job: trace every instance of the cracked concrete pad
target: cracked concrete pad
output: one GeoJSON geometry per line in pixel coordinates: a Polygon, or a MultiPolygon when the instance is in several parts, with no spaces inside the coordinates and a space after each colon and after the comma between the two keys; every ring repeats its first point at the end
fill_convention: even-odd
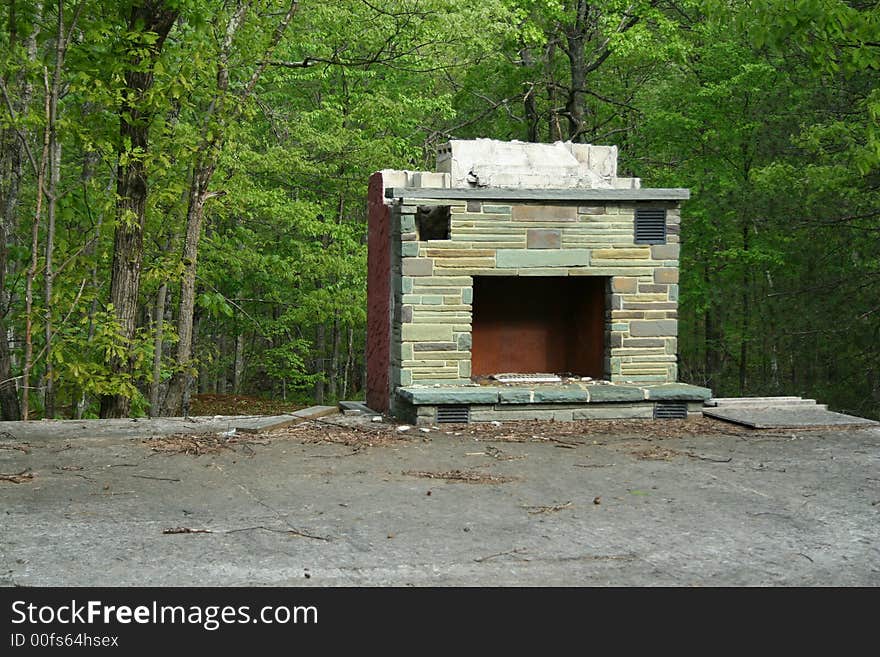
{"type": "Polygon", "coordinates": [[[880,586],[880,427],[757,432],[705,419],[682,421],[677,432],[675,422],[531,423],[521,442],[510,437],[520,424],[452,426],[400,433],[395,426],[335,415],[270,434],[236,436],[237,443],[197,456],[155,449],[163,440],[113,436],[32,434],[26,441],[0,439],[0,473],[32,472],[33,478],[20,484],[0,481],[0,585],[47,586],[426,586],[779,585],[880,586]],[[383,428],[378,438],[364,432],[379,425],[383,428]]]}

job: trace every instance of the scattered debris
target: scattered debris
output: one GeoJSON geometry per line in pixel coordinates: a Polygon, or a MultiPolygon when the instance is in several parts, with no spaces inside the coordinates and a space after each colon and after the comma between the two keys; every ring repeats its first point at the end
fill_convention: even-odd
{"type": "Polygon", "coordinates": [[[600,505],[601,503],[601,496],[596,496],[595,498],[594,496],[593,503],[595,505],[600,505]]]}
{"type": "Polygon", "coordinates": [[[199,456],[206,454],[215,454],[227,449],[235,451],[235,445],[241,445],[243,451],[253,453],[250,444],[267,444],[268,440],[251,437],[245,438],[225,432],[221,433],[189,434],[174,434],[162,437],[152,437],[145,439],[143,443],[149,445],[154,452],[158,452],[199,456]]]}
{"type": "Polygon", "coordinates": [[[535,515],[540,514],[554,513],[567,508],[571,508],[574,504],[570,501],[560,504],[545,506],[531,506],[525,505],[521,508],[527,509],[529,514],[535,515]]]}
{"type": "Polygon", "coordinates": [[[515,480],[515,478],[484,473],[471,472],[467,472],[459,470],[452,470],[444,472],[416,471],[405,471],[401,474],[411,476],[434,479],[442,479],[449,483],[453,483],[460,482],[478,484],[496,484],[507,483],[515,480]]]}
{"type": "Polygon", "coordinates": [[[5,481],[17,484],[33,480],[34,474],[27,469],[27,468],[17,473],[0,473],[0,481],[5,481]]]}
{"type": "Polygon", "coordinates": [[[197,533],[202,534],[215,533],[211,530],[205,529],[195,529],[187,527],[177,527],[173,528],[168,528],[163,530],[162,533],[166,535],[175,534],[190,534],[197,533]]]}
{"type": "Polygon", "coordinates": [[[409,431],[412,427],[409,425],[400,425],[395,429],[399,432],[405,432],[409,431]]]}
{"type": "Polygon", "coordinates": [[[382,422],[383,420],[382,416],[374,416],[371,418],[371,422],[382,422]]]}
{"type": "Polygon", "coordinates": [[[431,429],[426,427],[422,427],[418,430],[421,432],[426,433],[430,433],[431,429]]]}
{"type": "Polygon", "coordinates": [[[499,557],[503,556],[514,555],[520,554],[527,551],[526,548],[515,548],[507,551],[491,554],[483,557],[479,557],[474,559],[475,562],[480,563],[499,557]]]}

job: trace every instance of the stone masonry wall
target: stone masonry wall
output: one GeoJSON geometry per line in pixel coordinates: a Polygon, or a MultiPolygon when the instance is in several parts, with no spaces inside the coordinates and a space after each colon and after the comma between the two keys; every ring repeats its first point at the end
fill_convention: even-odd
{"type": "Polygon", "coordinates": [[[617,202],[594,206],[580,206],[568,203],[499,202],[444,200],[438,188],[438,199],[404,199],[392,206],[392,284],[391,387],[442,384],[458,385],[470,383],[473,276],[610,276],[612,293],[606,319],[610,347],[606,360],[606,377],[616,383],[628,382],[663,383],[676,381],[679,232],[680,215],[678,202],[617,202]],[[659,245],[634,245],[634,210],[638,206],[667,209],[667,243],[659,245]],[[419,240],[416,215],[419,206],[450,206],[452,231],[448,240],[419,240]]]}

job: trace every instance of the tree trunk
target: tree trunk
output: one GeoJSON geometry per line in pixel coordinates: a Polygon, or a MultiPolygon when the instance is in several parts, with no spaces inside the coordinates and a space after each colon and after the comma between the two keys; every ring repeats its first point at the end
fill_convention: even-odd
{"type": "MultiPolygon", "coordinates": [[[[539,135],[539,127],[540,119],[538,112],[534,82],[532,84],[523,97],[524,114],[526,122],[527,141],[532,142],[537,142],[540,140],[539,135]]],[[[522,67],[528,70],[532,69],[534,65],[534,59],[530,48],[524,47],[520,50],[521,63],[522,67]]]]}
{"type": "MultiPolygon", "coordinates": [[[[740,352],[739,375],[739,396],[745,395],[748,366],[748,333],[750,322],[750,314],[751,310],[750,303],[750,269],[745,266],[742,278],[741,293],[742,312],[740,326],[740,352]]],[[[749,251],[749,222],[745,221],[742,230],[744,253],[749,251]]]]}
{"type": "Polygon", "coordinates": [[[207,198],[207,185],[214,171],[214,165],[212,161],[209,165],[198,167],[194,171],[190,189],[183,254],[184,273],[181,288],[178,319],[178,333],[179,339],[176,356],[176,370],[171,380],[166,400],[166,415],[177,416],[183,412],[185,391],[189,386],[195,371],[193,365],[193,319],[195,308],[195,281],[199,240],[204,217],[204,205],[207,198]]]}
{"type": "MultiPolygon", "coordinates": [[[[169,6],[162,0],[145,0],[132,6],[128,22],[129,32],[154,33],[155,39],[152,43],[136,44],[129,56],[120,114],[120,163],[117,170],[116,226],[111,281],[110,299],[124,342],[129,345],[135,337],[138,298],[143,252],[143,233],[145,224],[148,187],[144,156],[149,150],[149,129],[153,113],[147,97],[153,85],[154,67],[165,40],[179,13],[175,5],[169,6]]],[[[102,396],[100,414],[102,418],[125,417],[130,413],[130,398],[122,393],[102,396]]],[[[133,366],[131,358],[114,358],[108,363],[112,374],[132,374],[133,366]]]]}
{"type": "Polygon", "coordinates": [[[324,355],[326,347],[326,330],[324,324],[321,323],[316,326],[315,363],[315,372],[318,377],[315,382],[314,396],[316,404],[320,405],[324,403],[325,395],[324,366],[324,355]]]}
{"type": "Polygon", "coordinates": [[[555,77],[553,71],[553,59],[555,58],[556,44],[552,39],[546,48],[545,64],[546,70],[546,88],[549,106],[547,119],[548,123],[548,142],[554,142],[562,139],[562,133],[561,126],[559,122],[559,114],[556,106],[557,98],[557,93],[555,77]]]}
{"type": "Polygon", "coordinates": [[[587,0],[578,0],[576,4],[574,22],[565,31],[565,44],[563,48],[569,61],[570,78],[565,108],[566,117],[568,124],[568,139],[574,142],[579,142],[584,140],[585,101],[584,103],[587,72],[584,49],[587,36],[586,27],[587,14],[589,7],[587,0]]]}
{"type": "Polygon", "coordinates": [[[37,271],[38,263],[39,239],[39,228],[42,218],[42,209],[44,181],[49,153],[49,97],[48,74],[44,67],[44,80],[45,92],[44,115],[46,122],[44,133],[43,145],[37,178],[37,191],[36,204],[31,237],[31,261],[26,278],[25,302],[26,306],[25,331],[25,358],[22,379],[22,420],[28,420],[30,411],[30,376],[33,363],[33,286],[37,271]]]}
{"type": "Polygon", "coordinates": [[[341,335],[338,310],[335,315],[332,327],[332,345],[331,358],[329,370],[329,380],[328,384],[329,392],[332,401],[337,401],[339,397],[338,382],[338,373],[341,342],[341,335]]]}
{"type": "Polygon", "coordinates": [[[348,396],[350,377],[353,364],[353,360],[354,356],[353,351],[353,345],[354,331],[352,328],[348,328],[347,335],[348,339],[347,344],[347,353],[341,398],[345,400],[348,396]]]}
{"type": "MultiPolygon", "coordinates": [[[[57,0],[57,24],[55,48],[55,62],[49,96],[49,122],[47,127],[49,134],[49,167],[48,186],[46,191],[47,203],[47,226],[45,252],[44,277],[45,321],[44,327],[46,360],[45,379],[45,416],[52,419],[55,414],[54,367],[52,355],[52,344],[54,332],[52,299],[54,280],[54,269],[53,262],[58,189],[60,180],[61,156],[61,143],[58,133],[59,101],[61,90],[61,78],[66,54],[67,42],[64,20],[64,0],[57,0]]],[[[73,32],[81,8],[80,4],[72,19],[69,33],[73,32]]]]}
{"type": "Polygon", "coordinates": [[[240,330],[236,336],[235,345],[234,365],[233,370],[233,394],[240,394],[241,390],[244,367],[244,335],[240,330]]]}
{"type": "MultiPolygon", "coordinates": [[[[718,328],[719,321],[711,298],[713,292],[711,287],[712,283],[707,267],[704,272],[706,285],[709,290],[710,298],[705,310],[704,362],[704,386],[712,388],[716,383],[719,367],[720,332],[718,328]]],[[[715,393],[719,393],[716,388],[715,393]]]]}
{"type": "Polygon", "coordinates": [[[161,411],[159,401],[161,385],[161,370],[163,346],[164,320],[167,290],[167,282],[163,282],[157,293],[154,314],[155,329],[154,336],[154,347],[152,377],[150,388],[150,417],[158,417],[161,411]]]}
{"type": "Polygon", "coordinates": [[[218,355],[216,371],[216,393],[225,395],[227,391],[227,379],[225,365],[225,353],[227,349],[227,342],[225,332],[221,331],[217,338],[217,351],[218,355]]]}
{"type": "MultiPolygon", "coordinates": [[[[97,259],[92,259],[92,264],[90,270],[90,284],[93,294],[88,313],[88,329],[87,333],[89,341],[93,340],[95,333],[95,318],[99,309],[99,293],[102,284],[97,259]]],[[[89,183],[93,176],[100,157],[97,151],[87,151],[83,157],[83,167],[81,179],[85,203],[88,208],[88,195],[89,183]]],[[[92,242],[85,250],[84,254],[89,258],[93,258],[100,240],[104,214],[102,209],[96,216],[92,242]]],[[[82,419],[88,404],[88,399],[84,390],[76,404],[75,419],[82,419]]]]}
{"type": "MultiPolygon", "coordinates": [[[[13,293],[5,287],[7,279],[16,273],[8,258],[8,250],[15,242],[15,235],[18,224],[17,213],[26,152],[24,143],[27,133],[11,127],[0,131],[0,343],[0,420],[21,420],[22,412],[18,397],[16,381],[12,373],[14,369],[13,355],[8,342],[8,328],[5,319],[13,304],[13,293]]],[[[10,98],[11,112],[20,114],[27,111],[33,97],[33,85],[29,80],[26,66],[22,66],[15,76],[15,87],[21,90],[16,99],[10,98]]],[[[34,18],[31,30],[24,41],[27,62],[34,63],[37,55],[37,39],[42,23],[42,3],[36,2],[34,8],[34,18]]],[[[10,49],[18,42],[17,21],[14,15],[10,15],[8,41],[10,49]]],[[[10,14],[14,14],[14,6],[10,6],[10,14]]],[[[4,86],[11,81],[3,79],[4,86]]]]}
{"type": "Polygon", "coordinates": [[[185,391],[189,388],[193,374],[191,341],[193,317],[195,306],[195,281],[199,241],[204,217],[205,203],[211,196],[207,190],[216,167],[218,154],[223,147],[225,111],[229,82],[228,62],[234,37],[244,20],[250,5],[239,2],[226,24],[217,65],[217,91],[205,111],[204,131],[212,134],[200,144],[190,183],[183,257],[184,271],[181,287],[178,321],[179,342],[176,357],[176,370],[171,380],[166,401],[166,411],[168,415],[178,415],[184,408],[185,391]]]}

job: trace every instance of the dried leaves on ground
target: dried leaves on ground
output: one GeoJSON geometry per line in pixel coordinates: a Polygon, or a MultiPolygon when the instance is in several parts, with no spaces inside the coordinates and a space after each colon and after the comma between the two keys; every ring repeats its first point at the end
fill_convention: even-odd
{"type": "Polygon", "coordinates": [[[174,434],[167,436],[149,438],[143,441],[155,452],[177,454],[185,454],[197,456],[208,454],[216,454],[225,450],[241,450],[253,452],[250,445],[255,444],[267,444],[269,440],[251,437],[247,438],[219,433],[206,433],[204,434],[174,434]]]}
{"type": "Polygon", "coordinates": [[[746,435],[755,431],[706,417],[699,417],[682,420],[579,420],[575,421],[525,420],[513,422],[458,425],[444,425],[445,432],[451,434],[472,437],[476,440],[518,442],[551,442],[563,446],[575,446],[601,436],[652,438],[671,438],[719,435],[746,435]]]}
{"type": "Polygon", "coordinates": [[[413,441],[417,436],[408,436],[397,431],[396,426],[383,423],[367,424],[337,424],[331,421],[319,420],[313,420],[274,431],[267,435],[274,439],[281,438],[293,438],[305,444],[331,443],[355,448],[356,451],[367,447],[392,445],[413,441]]]}
{"type": "MultiPolygon", "coordinates": [[[[432,438],[442,440],[444,436],[469,439],[480,442],[545,443],[561,448],[572,449],[608,438],[647,441],[697,436],[730,435],[745,436],[754,435],[754,431],[709,418],[693,418],[686,420],[592,420],[565,422],[534,420],[456,425],[448,424],[432,427],[429,434],[400,432],[394,422],[371,422],[340,417],[309,420],[290,426],[257,434],[212,433],[200,434],[176,434],[164,437],[154,437],[143,441],[157,452],[194,455],[215,454],[227,450],[253,454],[252,446],[291,439],[304,444],[336,444],[352,448],[351,455],[371,447],[390,446],[432,438]]],[[[669,460],[680,452],[649,445],[632,452],[637,458],[653,460],[669,460]]],[[[480,453],[502,460],[522,457],[502,457],[499,450],[490,446],[480,453]]]]}

